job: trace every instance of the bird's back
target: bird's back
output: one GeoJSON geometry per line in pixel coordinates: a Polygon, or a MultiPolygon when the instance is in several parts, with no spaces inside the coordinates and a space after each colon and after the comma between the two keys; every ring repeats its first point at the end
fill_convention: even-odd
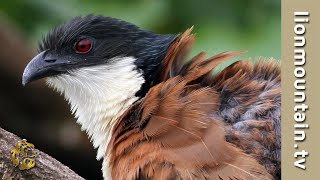
{"type": "Polygon", "coordinates": [[[194,37],[190,34],[191,30],[188,30],[173,42],[162,62],[161,82],[150,89],[145,97],[133,104],[119,119],[113,130],[113,135],[106,154],[110,154],[108,161],[112,177],[117,179],[162,179],[277,179],[280,175],[280,70],[278,65],[273,61],[262,60],[254,64],[248,61],[238,61],[217,74],[212,76],[211,70],[220,63],[242,53],[243,52],[230,52],[222,53],[210,58],[206,59],[205,54],[201,53],[184,65],[185,56],[192,44],[194,37]]]}

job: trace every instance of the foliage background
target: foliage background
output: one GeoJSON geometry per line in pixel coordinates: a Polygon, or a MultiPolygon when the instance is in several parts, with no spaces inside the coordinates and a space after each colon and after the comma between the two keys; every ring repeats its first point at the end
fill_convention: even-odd
{"type": "Polygon", "coordinates": [[[182,32],[189,27],[193,26],[196,34],[196,41],[191,54],[194,55],[201,51],[205,51],[210,55],[225,51],[236,50],[249,50],[246,54],[242,55],[242,58],[272,57],[280,59],[281,32],[280,25],[280,0],[227,0],[223,1],[213,0],[96,0],[24,0],[2,0],[0,4],[0,79],[4,88],[0,88],[0,126],[27,139],[39,148],[56,158],[87,179],[101,179],[101,162],[95,161],[95,152],[86,136],[80,129],[69,112],[67,103],[61,97],[47,89],[41,81],[24,88],[20,85],[23,68],[36,52],[37,44],[49,30],[63,21],[78,15],[95,14],[110,16],[128,21],[146,29],[149,29],[158,33],[168,33],[173,34],[182,32]]]}

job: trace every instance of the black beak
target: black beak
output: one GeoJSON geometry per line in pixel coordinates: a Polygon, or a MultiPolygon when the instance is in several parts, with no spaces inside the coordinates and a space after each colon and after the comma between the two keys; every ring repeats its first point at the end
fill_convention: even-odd
{"type": "Polygon", "coordinates": [[[28,64],[25,69],[23,73],[22,81],[22,85],[24,86],[30,82],[39,79],[59,74],[61,73],[66,72],[67,68],[71,63],[70,61],[66,60],[66,58],[56,57],[53,55],[47,54],[47,52],[43,51],[33,58],[28,64]]]}

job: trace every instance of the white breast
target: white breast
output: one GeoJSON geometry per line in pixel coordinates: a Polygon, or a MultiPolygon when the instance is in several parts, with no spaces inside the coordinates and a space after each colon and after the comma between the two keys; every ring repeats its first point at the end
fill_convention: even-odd
{"type": "Polygon", "coordinates": [[[105,156],[106,148],[111,137],[112,129],[118,117],[126,110],[139,98],[134,96],[140,89],[144,81],[143,74],[139,72],[134,64],[135,59],[132,57],[117,57],[119,58],[114,58],[104,65],[101,65],[85,67],[70,71],[70,73],[48,78],[47,83],[52,87],[63,94],[71,106],[71,109],[82,129],[86,131],[90,138],[95,148],[98,148],[97,159],[100,159],[105,156]]]}

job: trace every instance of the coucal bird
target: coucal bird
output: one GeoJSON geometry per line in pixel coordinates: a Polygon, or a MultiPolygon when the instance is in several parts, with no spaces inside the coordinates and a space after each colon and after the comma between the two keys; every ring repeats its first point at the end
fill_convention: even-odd
{"type": "Polygon", "coordinates": [[[280,179],[280,149],[281,145],[280,128],[280,67],[274,60],[261,60],[254,63],[247,61],[237,61],[214,75],[211,70],[221,63],[243,53],[244,52],[225,52],[209,58],[202,52],[187,62],[187,55],[194,41],[194,36],[191,32],[191,28],[178,35],[160,35],[140,28],[132,24],[109,17],[89,15],[82,17],[76,17],[56,27],[40,43],[39,54],[32,59],[25,69],[22,80],[24,85],[32,81],[46,77],[48,85],[63,94],[71,106],[72,112],[88,135],[97,151],[97,159],[103,158],[102,168],[104,179],[224,179],[280,179]]]}

